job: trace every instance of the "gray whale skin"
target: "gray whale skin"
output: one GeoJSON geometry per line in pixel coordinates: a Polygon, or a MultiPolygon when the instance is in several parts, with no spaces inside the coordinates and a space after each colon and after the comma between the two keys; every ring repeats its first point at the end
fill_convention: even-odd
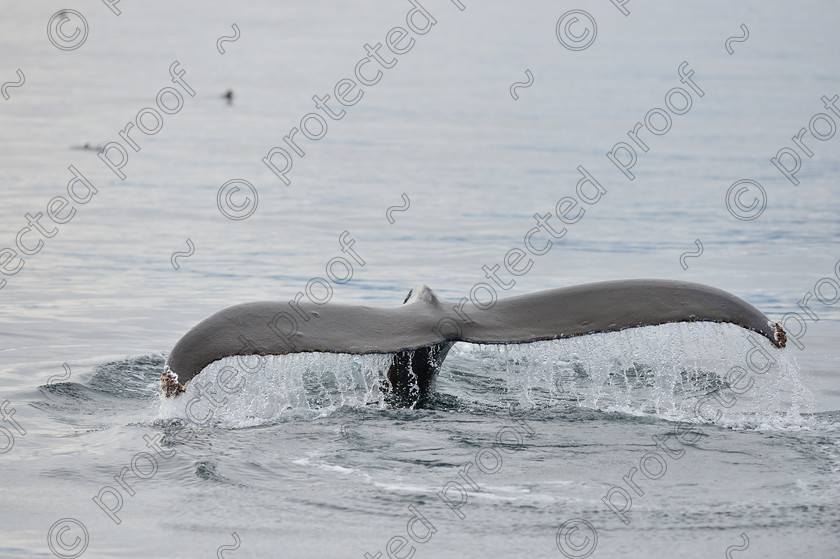
{"type": "Polygon", "coordinates": [[[454,302],[439,299],[433,291],[424,285],[411,289],[402,307],[379,308],[357,305],[268,302],[245,303],[221,310],[197,324],[176,343],[168,356],[161,381],[166,396],[176,396],[184,391],[186,385],[208,365],[225,357],[256,355],[278,355],[301,352],[321,352],[359,354],[394,354],[387,375],[386,390],[399,398],[428,394],[448,350],[457,341],[485,344],[524,343],[675,322],[709,321],[731,323],[763,335],[774,347],[785,347],[786,336],[781,327],[747,302],[725,291],[701,284],[670,280],[643,279],[590,283],[500,299],[484,310],[472,307],[468,314],[454,302]]]}

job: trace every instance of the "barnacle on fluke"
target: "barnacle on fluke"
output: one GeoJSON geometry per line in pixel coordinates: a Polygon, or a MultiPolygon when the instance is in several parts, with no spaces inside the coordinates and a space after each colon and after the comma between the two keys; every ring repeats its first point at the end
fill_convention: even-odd
{"type": "Polygon", "coordinates": [[[778,346],[784,348],[786,345],[787,338],[786,334],[781,325],[777,322],[773,322],[772,324],[775,330],[774,335],[775,338],[778,343],[778,346]]]}
{"type": "Polygon", "coordinates": [[[164,371],[160,377],[162,388],[166,396],[166,397],[177,396],[185,391],[185,387],[179,383],[178,378],[169,368],[168,366],[165,366],[164,371]]]}

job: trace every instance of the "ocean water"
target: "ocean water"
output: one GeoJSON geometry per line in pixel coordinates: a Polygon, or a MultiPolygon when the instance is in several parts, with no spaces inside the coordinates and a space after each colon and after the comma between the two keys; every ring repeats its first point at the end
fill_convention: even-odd
{"type": "MultiPolygon", "coordinates": [[[[837,3],[728,2],[514,3],[443,0],[330,2],[4,2],[0,22],[0,333],[0,557],[650,557],[837,557],[840,550],[840,352],[839,100],[837,3]],[[756,353],[745,330],[722,324],[680,324],[515,346],[456,345],[442,367],[434,395],[425,406],[393,407],[378,388],[388,357],[323,354],[263,358],[241,390],[199,404],[201,423],[186,414],[198,384],[177,400],[162,398],[158,382],[168,350],[195,323],[225,306],[256,300],[290,300],[306,290],[335,302],[381,306],[400,305],[410,287],[424,282],[446,299],[467,298],[498,264],[498,297],[593,281],[651,277],[695,281],[731,291],[786,326],[788,348],[756,353]],[[545,231],[532,240],[546,249],[521,276],[505,274],[505,254],[524,245],[538,215],[552,214],[566,197],[585,212],[549,247],[545,231]],[[353,270],[330,268],[344,234],[354,242],[353,270]]],[[[225,361],[199,375],[212,387],[225,361]]]]}

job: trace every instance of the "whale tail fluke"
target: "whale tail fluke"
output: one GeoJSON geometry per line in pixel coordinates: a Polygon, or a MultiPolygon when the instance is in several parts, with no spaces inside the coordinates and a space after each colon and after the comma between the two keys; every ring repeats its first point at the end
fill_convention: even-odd
{"type": "Polygon", "coordinates": [[[184,335],[171,350],[161,380],[166,396],[176,396],[185,391],[185,385],[208,365],[225,357],[317,352],[357,354],[394,354],[385,376],[386,389],[400,400],[415,400],[431,391],[438,371],[452,345],[459,341],[481,344],[519,344],[677,322],[707,322],[730,323],[760,333],[775,347],[785,347],[786,335],[783,329],[750,304],[727,292],[701,284],[668,280],[620,280],[572,286],[497,300],[481,309],[443,300],[425,285],[416,286],[408,294],[402,306],[386,308],[332,304],[325,305],[266,302],[249,303],[227,308],[205,319],[184,335]]]}

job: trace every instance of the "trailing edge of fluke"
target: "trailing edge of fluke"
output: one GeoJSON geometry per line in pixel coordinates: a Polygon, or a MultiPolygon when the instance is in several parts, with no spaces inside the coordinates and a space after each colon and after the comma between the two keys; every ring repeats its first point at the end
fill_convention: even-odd
{"type": "Polygon", "coordinates": [[[477,309],[468,315],[456,313],[457,304],[439,299],[426,285],[412,289],[402,307],[374,308],[358,305],[300,303],[292,314],[285,302],[258,302],[236,305],[219,311],[197,324],[176,343],[168,357],[161,380],[167,397],[180,394],[188,383],[208,365],[225,357],[316,352],[359,354],[394,354],[387,374],[389,389],[395,396],[408,397],[410,391],[428,393],[449,348],[458,341],[482,344],[517,344],[670,323],[703,321],[734,324],[761,334],[776,347],[785,347],[786,337],[784,330],[747,302],[725,291],[701,284],[670,280],[640,279],[600,282],[560,288],[498,300],[486,310],[477,309]]]}

